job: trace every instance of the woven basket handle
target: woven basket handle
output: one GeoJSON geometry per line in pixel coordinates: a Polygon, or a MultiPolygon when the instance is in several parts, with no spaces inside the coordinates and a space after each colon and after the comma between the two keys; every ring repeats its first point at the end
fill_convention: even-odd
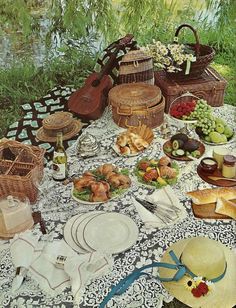
{"type": "Polygon", "coordinates": [[[199,38],[197,32],[191,25],[187,24],[183,24],[181,25],[177,28],[177,29],[175,33],[175,36],[174,41],[178,41],[178,36],[181,29],[185,27],[189,28],[193,33],[195,37],[196,42],[195,45],[195,51],[197,58],[200,54],[200,45],[199,38]]]}

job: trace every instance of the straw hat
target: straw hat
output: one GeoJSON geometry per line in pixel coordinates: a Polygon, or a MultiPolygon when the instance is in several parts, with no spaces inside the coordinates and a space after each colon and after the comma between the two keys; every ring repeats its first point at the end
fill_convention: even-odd
{"type": "MultiPolygon", "coordinates": [[[[190,274],[186,273],[180,280],[167,282],[163,282],[163,284],[170,294],[185,304],[191,307],[230,308],[236,304],[236,254],[224,245],[219,242],[203,237],[196,237],[178,241],[171,246],[164,254],[161,262],[176,264],[176,263],[171,255],[171,250],[179,261],[181,263],[190,271],[190,274]],[[204,277],[206,283],[203,279],[201,286],[199,284],[201,280],[199,277],[204,277]],[[208,292],[204,295],[200,294],[205,293],[204,289],[207,285],[208,292]],[[195,288],[194,292],[191,290],[195,288]]],[[[176,274],[176,270],[159,267],[159,273],[161,278],[165,278],[172,277],[176,274]]],[[[180,272],[181,265],[179,269],[180,272]]]]}
{"type": "Polygon", "coordinates": [[[43,126],[38,130],[36,134],[36,138],[41,141],[50,142],[54,142],[56,141],[56,137],[58,132],[62,132],[63,134],[63,140],[67,140],[71,138],[77,134],[81,129],[82,128],[82,124],[79,120],[73,119],[73,117],[71,113],[67,112],[57,112],[51,115],[50,115],[43,120],[42,123],[43,126]]]}

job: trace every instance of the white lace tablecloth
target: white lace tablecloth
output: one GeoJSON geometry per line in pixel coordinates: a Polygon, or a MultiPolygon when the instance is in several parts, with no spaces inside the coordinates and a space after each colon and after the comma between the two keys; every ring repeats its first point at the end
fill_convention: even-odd
{"type": "MultiPolygon", "coordinates": [[[[192,214],[190,202],[185,195],[186,191],[211,187],[198,176],[196,171],[197,161],[192,162],[179,162],[180,174],[177,184],[172,188],[188,212],[188,216],[182,222],[160,230],[156,229],[146,229],[139,217],[132,203],[132,195],[141,196],[152,191],[148,188],[132,183],[131,189],[122,197],[100,205],[81,205],[71,198],[71,184],[64,185],[50,181],[41,192],[37,203],[33,206],[33,210],[40,210],[48,228],[53,234],[55,239],[63,239],[63,229],[67,220],[78,213],[96,210],[115,211],[131,217],[138,225],[140,234],[137,243],[129,250],[115,256],[113,271],[89,284],[79,306],[80,307],[98,307],[102,300],[106,296],[112,285],[116,285],[119,281],[137,268],[155,261],[159,261],[164,251],[173,243],[184,238],[204,235],[217,240],[230,247],[234,247],[236,226],[234,220],[206,220],[196,219],[192,214]]],[[[164,140],[160,138],[160,129],[155,129],[155,140],[152,147],[148,149],[141,155],[127,159],[116,155],[111,147],[117,134],[122,130],[112,121],[111,112],[107,109],[102,118],[92,123],[86,131],[96,136],[101,145],[101,152],[98,157],[86,159],[77,158],[76,151],[77,144],[75,143],[68,149],[69,165],[69,175],[80,174],[85,170],[107,162],[113,163],[121,167],[132,169],[141,156],[156,157],[163,155],[162,148],[164,140]]],[[[10,292],[12,281],[15,273],[10,256],[8,241],[1,241],[0,250],[0,307],[74,307],[71,290],[67,289],[62,293],[53,298],[43,293],[32,279],[26,278],[20,290],[14,294],[10,292]]],[[[112,299],[107,307],[121,308],[134,307],[144,307],[153,308],[161,307],[164,301],[169,302],[173,299],[156,279],[145,276],[137,280],[127,291],[124,295],[112,299]]],[[[235,127],[236,119],[236,108],[228,105],[214,109],[215,114],[224,118],[230,125],[235,127]]],[[[211,155],[213,147],[206,146],[205,156],[211,155]]],[[[172,124],[172,134],[176,132],[177,128],[171,119],[168,124],[172,124]]],[[[231,150],[236,150],[235,142],[228,145],[231,150]]],[[[40,232],[37,226],[35,232],[40,232]]]]}

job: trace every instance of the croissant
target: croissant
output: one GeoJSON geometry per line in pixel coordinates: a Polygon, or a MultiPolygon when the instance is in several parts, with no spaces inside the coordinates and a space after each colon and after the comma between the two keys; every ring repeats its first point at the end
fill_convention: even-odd
{"type": "Polygon", "coordinates": [[[128,139],[128,135],[125,133],[123,133],[117,137],[117,142],[116,142],[118,145],[122,147],[126,146],[128,139]]]}
{"type": "Polygon", "coordinates": [[[171,179],[176,177],[177,173],[175,169],[167,166],[162,166],[158,169],[160,170],[160,175],[161,177],[165,177],[171,179]]]}
{"type": "Polygon", "coordinates": [[[131,151],[129,147],[127,146],[123,146],[125,147],[120,147],[120,151],[122,154],[127,155],[131,154],[131,151]]]}
{"type": "Polygon", "coordinates": [[[140,151],[144,149],[144,144],[146,148],[147,146],[148,148],[148,145],[143,139],[139,137],[140,138],[131,139],[133,143],[133,144],[137,149],[138,150],[140,151]]]}

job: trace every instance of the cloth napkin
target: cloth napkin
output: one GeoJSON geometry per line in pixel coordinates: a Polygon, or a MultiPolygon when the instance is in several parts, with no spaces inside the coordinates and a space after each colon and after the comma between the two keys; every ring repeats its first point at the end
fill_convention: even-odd
{"type": "Polygon", "coordinates": [[[10,243],[10,249],[13,263],[16,268],[20,267],[20,274],[15,276],[13,280],[12,291],[19,289],[26,275],[30,277],[36,281],[41,289],[50,296],[55,296],[61,292],[66,288],[71,286],[75,298],[75,302],[77,302],[81,299],[86,286],[91,280],[100,276],[106,273],[112,268],[113,262],[113,258],[109,255],[104,255],[98,252],[93,252],[81,255],[79,255],[63,240],[52,240],[49,235],[41,238],[45,240],[39,240],[39,236],[34,235],[30,230],[16,235],[10,243]],[[63,264],[57,261],[61,258],[65,260],[63,264]]]}
{"type": "Polygon", "coordinates": [[[113,258],[109,255],[105,255],[95,251],[90,253],[81,255],[77,255],[66,259],[64,267],[65,271],[70,277],[72,287],[72,291],[74,298],[74,302],[77,304],[81,303],[83,294],[85,290],[86,285],[94,279],[99,277],[107,273],[112,269],[113,263],[113,258]]]}
{"type": "Polygon", "coordinates": [[[153,204],[154,210],[151,211],[147,209],[142,205],[134,199],[134,204],[139,215],[141,219],[144,223],[147,228],[162,228],[167,227],[176,223],[180,221],[186,217],[187,213],[174,192],[172,188],[169,185],[165,187],[156,191],[150,195],[146,196],[146,200],[153,204]]]}
{"type": "Polygon", "coordinates": [[[19,268],[19,274],[14,277],[12,287],[12,293],[18,289],[19,289],[28,270],[34,259],[41,253],[42,249],[42,243],[39,245],[38,241],[39,237],[34,235],[31,231],[28,230],[23,233],[17,234],[14,237],[10,242],[10,251],[13,263],[16,269],[19,268]]]}

